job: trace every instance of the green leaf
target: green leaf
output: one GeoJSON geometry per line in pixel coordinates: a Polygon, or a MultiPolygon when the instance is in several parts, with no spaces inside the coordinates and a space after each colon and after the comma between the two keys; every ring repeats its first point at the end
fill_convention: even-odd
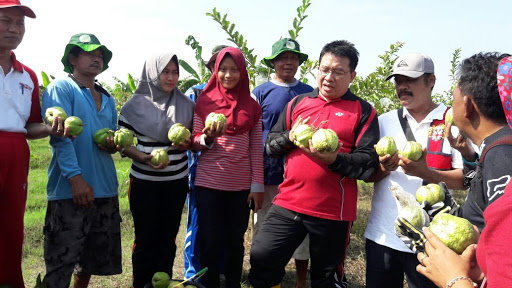
{"type": "Polygon", "coordinates": [[[181,59],[178,60],[178,61],[181,67],[182,67],[189,73],[194,77],[197,79],[201,79],[195,70],[185,61],[181,59]]]}
{"type": "Polygon", "coordinates": [[[49,86],[50,81],[48,76],[43,70],[41,73],[43,81],[43,87],[47,88],[48,84],[49,86]]]}
{"type": "Polygon", "coordinates": [[[130,76],[132,75],[128,73],[128,83],[132,93],[136,90],[136,86],[132,76],[130,76]]]}

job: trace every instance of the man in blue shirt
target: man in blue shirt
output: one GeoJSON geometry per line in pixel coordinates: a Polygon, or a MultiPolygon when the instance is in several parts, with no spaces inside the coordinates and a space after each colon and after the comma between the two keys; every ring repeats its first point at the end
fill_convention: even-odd
{"type": "MultiPolygon", "coordinates": [[[[298,95],[313,91],[312,87],[295,79],[295,75],[299,66],[309,57],[305,54],[300,52],[300,47],[298,42],[293,39],[287,38],[283,38],[272,45],[272,55],[263,59],[263,61],[269,68],[273,68],[275,73],[273,79],[256,87],[252,92],[253,96],[262,108],[263,134],[262,145],[264,146],[267,135],[278,119],[282,111],[288,102],[298,95]]],[[[284,167],[284,158],[271,158],[264,151],[264,170],[265,192],[263,206],[256,214],[254,228],[254,234],[258,233],[259,228],[265,217],[272,203],[273,198],[277,195],[279,184],[283,181],[284,167]]],[[[294,253],[297,273],[297,288],[301,288],[306,287],[306,278],[309,259],[309,239],[308,237],[294,253]]]]}
{"type": "Polygon", "coordinates": [[[75,275],[75,287],[87,287],[91,275],[110,275],[122,273],[121,258],[120,222],[118,198],[118,185],[115,167],[111,154],[116,151],[111,138],[106,146],[96,145],[93,141],[93,134],[100,128],[116,129],[117,115],[114,100],[102,87],[97,84],[95,78],[108,67],[112,54],[93,34],[81,33],[72,36],[61,60],[65,67],[64,71],[70,73],[67,78],[54,81],[48,87],[43,96],[43,112],[49,107],[58,106],[63,108],[68,115],[79,117],[85,125],[83,132],[73,140],[51,136],[50,142],[52,149],[52,158],[48,171],[47,197],[48,201],[44,230],[45,239],[44,246],[44,255],[46,267],[46,281],[49,287],[68,287],[73,271],[75,275]]]}

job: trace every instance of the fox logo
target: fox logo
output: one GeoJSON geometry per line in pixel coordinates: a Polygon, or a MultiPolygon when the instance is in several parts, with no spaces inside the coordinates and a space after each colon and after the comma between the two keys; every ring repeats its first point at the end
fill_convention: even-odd
{"type": "Polygon", "coordinates": [[[341,112],[336,112],[335,115],[339,117],[343,116],[343,113],[341,112]]]}
{"type": "Polygon", "coordinates": [[[487,194],[489,201],[491,201],[499,195],[504,193],[505,188],[509,182],[511,177],[510,175],[505,175],[499,178],[487,181],[487,194]]]}

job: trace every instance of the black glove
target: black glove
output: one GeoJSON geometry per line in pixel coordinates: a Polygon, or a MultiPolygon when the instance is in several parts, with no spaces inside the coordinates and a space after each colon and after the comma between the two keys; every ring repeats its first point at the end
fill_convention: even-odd
{"type": "Polygon", "coordinates": [[[397,217],[395,221],[395,233],[404,243],[408,248],[416,254],[420,252],[425,252],[425,247],[426,239],[422,231],[413,226],[409,221],[402,217],[397,217]]]}

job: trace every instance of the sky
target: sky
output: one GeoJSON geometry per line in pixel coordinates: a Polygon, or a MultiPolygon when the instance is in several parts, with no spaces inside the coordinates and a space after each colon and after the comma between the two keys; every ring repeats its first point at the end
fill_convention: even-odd
{"type": "MultiPolygon", "coordinates": [[[[173,52],[193,66],[197,66],[192,48],[185,44],[185,40],[190,34],[203,46],[203,59],[208,59],[214,46],[218,44],[233,45],[227,40],[228,36],[214,20],[205,14],[215,8],[222,14],[228,14],[227,19],[236,25],[235,29],[241,33],[260,60],[271,55],[271,45],[282,37],[289,37],[288,32],[303,0],[260,0],[256,1],[240,0],[85,0],[21,0],[23,4],[32,8],[37,15],[36,19],[26,18],[26,32],[23,41],[15,51],[18,59],[33,69],[40,76],[41,70],[56,77],[62,77],[66,75],[60,62],[65,46],[73,34],[85,32],[95,34],[103,44],[114,53],[108,69],[96,78],[108,84],[114,84],[113,76],[127,82],[127,73],[139,79],[145,59],[152,54],[167,51],[173,52]]],[[[418,52],[429,55],[434,61],[437,80],[434,92],[440,92],[450,89],[450,63],[454,49],[461,48],[461,59],[483,51],[512,52],[512,22],[509,15],[504,15],[502,21],[500,12],[510,8],[510,0],[485,1],[433,0],[427,1],[413,0],[311,0],[311,4],[306,12],[308,16],[302,24],[303,28],[297,38],[303,52],[316,61],[323,46],[334,40],[347,40],[353,43],[360,53],[359,63],[356,69],[359,76],[368,76],[380,63],[379,56],[389,49],[390,45],[397,42],[405,42],[399,53],[418,52]]]]}

